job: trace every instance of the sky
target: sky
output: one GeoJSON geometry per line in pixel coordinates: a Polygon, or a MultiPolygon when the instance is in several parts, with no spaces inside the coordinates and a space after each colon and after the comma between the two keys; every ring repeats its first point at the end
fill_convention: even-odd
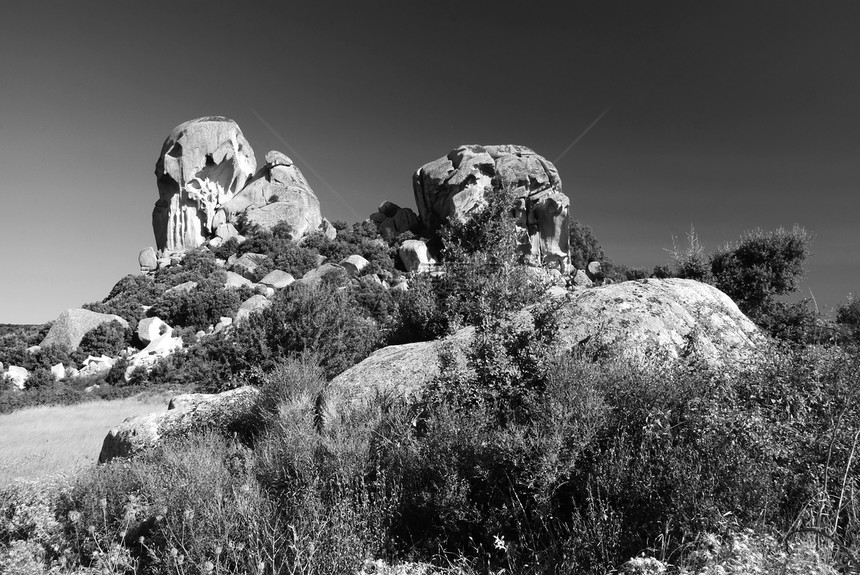
{"type": "Polygon", "coordinates": [[[816,236],[800,294],[831,310],[860,287],[860,2],[662,2],[571,1],[563,2],[263,2],[131,1],[19,2],[0,0],[0,245],[4,246],[0,278],[0,323],[43,323],[66,309],[102,299],[122,276],[137,272],[137,253],[154,242],[150,213],[158,197],[154,168],[162,143],[174,126],[201,116],[224,115],[237,121],[261,161],[267,151],[277,149],[292,157],[312,185],[327,219],[353,222],[365,219],[385,200],[415,209],[410,177],[417,168],[462,144],[522,144],[557,164],[574,218],[590,226],[608,256],[618,263],[649,268],[668,263],[674,238],[681,245],[692,226],[707,250],[713,250],[756,227],[768,230],[800,224],[816,236]]]}

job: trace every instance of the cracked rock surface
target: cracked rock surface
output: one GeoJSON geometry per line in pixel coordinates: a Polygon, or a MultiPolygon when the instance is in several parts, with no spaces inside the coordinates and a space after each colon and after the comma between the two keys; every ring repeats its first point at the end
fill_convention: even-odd
{"type": "Polygon", "coordinates": [[[505,189],[513,189],[516,199],[514,212],[517,222],[519,251],[523,261],[533,266],[551,265],[565,270],[569,265],[569,198],[562,193],[561,179],[553,164],[529,148],[517,145],[465,145],[454,149],[445,156],[424,165],[413,174],[413,189],[421,222],[433,233],[451,216],[464,221],[487,204],[487,195],[505,189]]]}

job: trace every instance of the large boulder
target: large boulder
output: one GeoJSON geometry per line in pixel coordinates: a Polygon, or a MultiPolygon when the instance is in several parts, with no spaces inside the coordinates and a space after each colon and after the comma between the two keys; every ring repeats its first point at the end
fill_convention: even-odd
{"type": "Polygon", "coordinates": [[[767,346],[764,336],[727,295],[710,285],[686,279],[645,279],[602,286],[576,292],[558,309],[557,319],[559,327],[558,346],[564,350],[585,346],[600,352],[610,353],[645,366],[670,364],[683,359],[719,369],[740,367],[754,363],[767,346]]]}
{"type": "Polygon", "coordinates": [[[399,249],[398,253],[406,271],[423,273],[431,270],[436,262],[430,255],[426,244],[423,240],[405,240],[399,249]]]}
{"type": "Polygon", "coordinates": [[[561,179],[553,164],[527,147],[514,145],[498,145],[490,146],[468,145],[454,149],[448,155],[420,167],[413,177],[413,189],[421,221],[433,233],[451,216],[464,221],[484,208],[487,203],[487,194],[512,189],[516,198],[513,214],[521,231],[518,235],[518,250],[524,262],[534,266],[548,265],[566,270],[569,265],[569,198],[562,193],[561,179]]]}
{"type": "Polygon", "coordinates": [[[105,438],[99,457],[99,463],[105,463],[117,457],[129,457],[144,450],[157,446],[163,439],[186,436],[192,433],[208,429],[213,429],[224,433],[243,432],[251,420],[253,406],[259,390],[252,387],[243,387],[218,394],[206,395],[196,394],[194,398],[174,402],[174,409],[142,416],[128,418],[109,432],[105,438]]]}
{"type": "Polygon", "coordinates": [[[154,207],[152,219],[158,251],[185,252],[202,245],[221,222],[216,221],[216,214],[222,206],[244,188],[248,180],[255,174],[257,166],[253,150],[235,122],[220,115],[195,119],[177,126],[165,140],[155,168],[160,198],[154,207]]]}
{"type": "Polygon", "coordinates": [[[128,327],[128,322],[120,316],[109,314],[103,314],[80,308],[65,310],[54,322],[48,333],[39,345],[43,347],[54,344],[67,346],[71,351],[77,349],[84,336],[90,331],[106,323],[116,321],[126,328],[128,327]]]}
{"type": "Polygon", "coordinates": [[[268,230],[282,222],[287,222],[292,232],[292,239],[297,240],[309,233],[320,228],[323,223],[318,200],[302,173],[286,155],[276,151],[271,151],[266,156],[266,163],[244,189],[223,206],[224,220],[231,221],[240,213],[245,212],[249,222],[268,230]]]}
{"type": "Polygon", "coordinates": [[[403,398],[409,401],[418,398],[424,386],[440,374],[440,353],[445,349],[450,350],[461,369],[465,367],[465,349],[474,338],[474,328],[470,327],[444,339],[431,341],[389,346],[376,351],[361,362],[341,373],[330,382],[326,390],[326,411],[325,419],[329,421],[339,413],[345,405],[361,405],[377,395],[403,398]]]}
{"type": "MultiPolygon", "coordinates": [[[[577,350],[612,356],[631,362],[644,369],[661,369],[683,361],[714,369],[726,370],[753,366],[767,349],[766,338],[726,295],[710,285],[683,279],[648,279],[553,294],[547,303],[554,311],[559,331],[552,347],[561,354],[577,350]]],[[[474,339],[474,328],[465,328],[447,339],[387,347],[379,350],[332,380],[328,391],[331,406],[329,418],[344,404],[365,403],[377,394],[392,394],[410,399],[419,396],[424,386],[439,373],[439,352],[444,348],[454,351],[460,370],[465,365],[463,352],[474,339]]],[[[530,311],[525,310],[515,318],[516,324],[523,330],[532,329],[534,324],[530,311]]]]}

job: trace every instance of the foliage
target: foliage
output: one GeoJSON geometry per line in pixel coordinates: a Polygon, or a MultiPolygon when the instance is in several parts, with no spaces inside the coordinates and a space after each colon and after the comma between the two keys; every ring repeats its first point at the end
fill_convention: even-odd
{"type": "Polygon", "coordinates": [[[349,292],[324,282],[318,286],[304,286],[283,290],[276,295],[270,307],[257,314],[252,314],[246,326],[238,330],[235,340],[265,368],[274,364],[280,358],[296,353],[312,352],[317,353],[328,377],[332,377],[363,359],[381,343],[381,335],[375,322],[364,317],[349,292]]]}
{"type": "Polygon", "coordinates": [[[805,261],[809,254],[809,247],[812,237],[804,228],[797,226],[790,230],[779,228],[771,233],[758,229],[745,233],[737,243],[727,245],[710,256],[710,266],[714,285],[731,297],[745,313],[755,320],[769,313],[775,301],[775,297],[792,293],[797,289],[799,280],[803,275],[805,261]]]}
{"type": "Polygon", "coordinates": [[[674,266],[674,276],[685,279],[690,279],[707,283],[711,283],[711,264],[699,239],[692,225],[687,235],[687,245],[683,249],[678,247],[675,243],[675,239],[673,236],[673,248],[671,254],[674,266]]]}
{"type": "Polygon", "coordinates": [[[576,269],[585,269],[588,264],[593,261],[603,262],[607,259],[602,247],[594,236],[592,229],[576,220],[572,220],[569,225],[569,240],[571,263],[576,269]]]}
{"type": "Polygon", "coordinates": [[[148,312],[150,316],[158,317],[170,325],[187,327],[196,330],[205,330],[208,326],[217,324],[220,317],[233,317],[244,299],[251,296],[249,288],[224,289],[223,277],[219,274],[200,280],[197,286],[188,291],[178,290],[164,295],[148,312]]]}
{"type": "Polygon", "coordinates": [[[105,355],[112,357],[117,355],[123,350],[130,345],[133,333],[130,328],[122,326],[117,320],[104,323],[85,334],[79,346],[79,350],[80,354],[85,356],[92,355],[96,356],[105,355]]]}

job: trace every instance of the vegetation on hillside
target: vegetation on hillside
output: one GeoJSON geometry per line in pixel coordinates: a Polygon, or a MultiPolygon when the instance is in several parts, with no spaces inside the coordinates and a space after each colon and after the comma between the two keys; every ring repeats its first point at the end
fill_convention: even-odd
{"type": "MultiPolygon", "coordinates": [[[[841,337],[822,336],[823,318],[795,314],[780,298],[796,289],[811,238],[803,229],[752,232],[708,256],[695,239],[660,276],[696,277],[720,287],[776,338],[765,363],[733,374],[684,363],[648,372],[611,355],[551,352],[558,329],[541,293],[540,277],[517,265],[508,193],[500,192],[472,221],[450,222],[440,235],[445,279],[412,278],[408,292],[388,292],[372,278],[339,276],[278,292],[269,307],[233,329],[196,339],[195,332],[228,315],[249,292],[221,290],[219,258],[262,252],[279,268],[298,274],[316,265],[319,254],[335,260],[356,252],[372,262],[362,276],[397,277],[396,248],[407,237],[381,239],[371,224],[343,225],[334,241],[317,234],[296,245],[280,231],[245,229],[246,243],[227,242],[212,252],[200,250],[152,276],[123,278],[105,300],[90,307],[138,322],[145,314],[161,314],[182,326],[187,348],[132,376],[130,386],[193,383],[200,390],[219,391],[251,382],[262,389],[249,428],[231,438],[209,433],[170,441],[136,458],[90,468],[56,489],[10,488],[0,491],[0,571],[22,573],[329,573],[388,572],[375,559],[394,564],[418,561],[448,573],[831,573],[860,569],[860,536],[857,447],[860,436],[860,354],[856,345],[860,308],[853,299],[839,309],[834,327],[841,337]],[[476,329],[462,369],[443,351],[441,373],[416,404],[383,393],[322,419],[328,381],[384,344],[435,339],[468,324],[476,329]],[[527,305],[533,310],[529,323],[515,314],[527,305]],[[166,290],[195,281],[188,291],[166,290]]],[[[6,356],[43,370],[68,350],[25,351],[32,339],[2,349],[6,356]]],[[[85,338],[87,350],[112,350],[132,342],[133,332],[107,326],[85,338]]],[[[580,261],[606,257],[589,229],[573,225],[571,242],[580,261]]],[[[645,275],[613,264],[603,271],[625,278],[645,275]]]]}

